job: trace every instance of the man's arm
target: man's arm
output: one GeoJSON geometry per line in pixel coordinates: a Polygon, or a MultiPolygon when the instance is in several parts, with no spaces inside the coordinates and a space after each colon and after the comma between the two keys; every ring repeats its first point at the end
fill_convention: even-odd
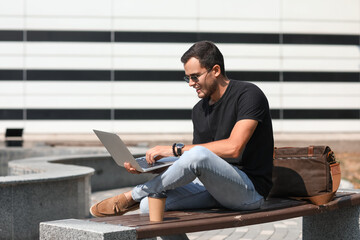
{"type": "MultiPolygon", "coordinates": [[[[190,145],[186,145],[183,149],[183,151],[187,151],[194,147],[199,145],[207,148],[214,153],[219,156],[223,158],[235,158],[239,157],[244,148],[254,132],[258,124],[257,120],[247,119],[239,120],[234,126],[231,133],[229,138],[221,140],[211,142],[203,144],[190,145]]],[[[147,151],[146,158],[147,162],[152,163],[161,158],[169,156],[173,156],[172,147],[170,146],[157,146],[147,151]]]]}
{"type": "MultiPolygon", "coordinates": [[[[239,120],[234,126],[232,130],[229,138],[211,142],[203,144],[198,144],[208,149],[220,157],[225,158],[236,158],[240,156],[242,152],[249,140],[253,134],[258,124],[258,121],[250,119],[245,119],[243,120],[239,120]]],[[[188,150],[185,145],[185,151],[188,150]]],[[[196,145],[191,145],[190,148],[196,145]]]]}

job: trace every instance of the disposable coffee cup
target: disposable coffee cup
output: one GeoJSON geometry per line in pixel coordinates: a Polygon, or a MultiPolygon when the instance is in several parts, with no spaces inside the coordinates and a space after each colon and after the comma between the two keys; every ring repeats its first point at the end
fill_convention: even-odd
{"type": "Polygon", "coordinates": [[[165,193],[153,193],[155,194],[151,194],[148,196],[149,208],[149,213],[150,221],[156,222],[160,222],[163,221],[164,213],[165,209],[166,197],[167,197],[165,193]]]}

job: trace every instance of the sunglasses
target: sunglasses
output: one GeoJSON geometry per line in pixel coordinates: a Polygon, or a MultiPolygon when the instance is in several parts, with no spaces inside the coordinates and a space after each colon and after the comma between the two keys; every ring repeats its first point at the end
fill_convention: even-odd
{"type": "Polygon", "coordinates": [[[189,83],[190,79],[194,82],[197,83],[199,81],[199,77],[200,77],[204,74],[209,72],[209,70],[206,71],[198,75],[194,74],[195,75],[186,76],[188,75],[184,76],[184,80],[188,83],[189,83]]]}

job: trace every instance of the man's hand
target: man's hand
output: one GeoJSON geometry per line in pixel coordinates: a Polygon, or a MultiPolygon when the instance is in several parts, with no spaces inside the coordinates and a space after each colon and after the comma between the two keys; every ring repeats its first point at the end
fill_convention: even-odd
{"type": "MultiPolygon", "coordinates": [[[[125,169],[130,173],[135,174],[140,174],[143,173],[138,171],[134,168],[133,168],[131,164],[127,162],[125,162],[124,165],[125,169]]],[[[156,169],[152,171],[151,171],[147,173],[159,174],[166,170],[169,167],[165,167],[157,169],[156,169]]]]}
{"type": "Polygon", "coordinates": [[[130,163],[126,162],[124,164],[125,169],[130,173],[135,174],[139,174],[142,172],[137,171],[130,163]]]}
{"type": "Polygon", "coordinates": [[[173,155],[172,146],[156,146],[156,147],[149,149],[146,153],[146,160],[149,164],[153,164],[156,161],[164,157],[174,156],[173,155]]]}

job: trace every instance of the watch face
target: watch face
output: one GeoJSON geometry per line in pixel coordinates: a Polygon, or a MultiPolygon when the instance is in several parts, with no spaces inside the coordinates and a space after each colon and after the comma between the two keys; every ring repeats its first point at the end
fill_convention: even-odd
{"type": "Polygon", "coordinates": [[[178,148],[183,148],[185,145],[182,143],[177,143],[176,146],[178,148]]]}

